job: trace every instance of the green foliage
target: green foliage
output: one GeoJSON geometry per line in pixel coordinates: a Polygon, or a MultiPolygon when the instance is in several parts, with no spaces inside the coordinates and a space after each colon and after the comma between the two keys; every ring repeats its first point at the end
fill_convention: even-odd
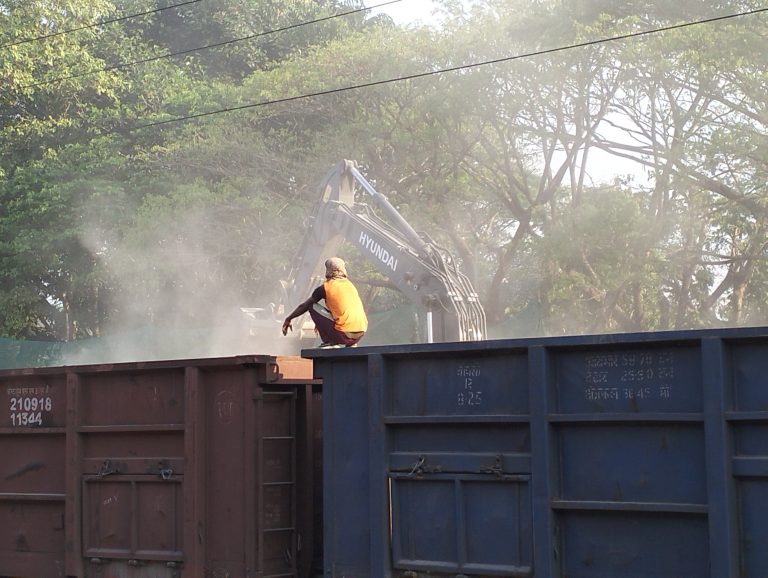
{"type": "MultiPolygon", "coordinates": [[[[765,90],[764,18],[743,18],[564,51],[550,49],[758,7],[758,2],[647,2],[480,0],[470,3],[443,1],[446,17],[441,28],[398,27],[383,17],[353,16],[294,26],[362,6],[361,2],[227,0],[203,2],[31,42],[21,41],[156,7],[149,0],[0,0],[0,243],[0,334],[65,340],[150,324],[180,327],[210,325],[240,306],[263,307],[279,298],[279,284],[300,244],[322,175],[341,157],[361,161],[369,178],[410,221],[455,255],[479,291],[496,336],[589,331],[628,331],[767,323],[766,220],[768,216],[765,90]],[[603,179],[603,172],[622,159],[649,176],[603,179]],[[215,49],[190,49],[249,36],[254,38],[215,49]],[[183,122],[154,123],[244,107],[183,122]],[[392,84],[389,78],[424,75],[392,84]],[[190,50],[174,59],[162,55],[190,50]]],[[[359,253],[349,255],[375,313],[404,305],[359,253]]]]}

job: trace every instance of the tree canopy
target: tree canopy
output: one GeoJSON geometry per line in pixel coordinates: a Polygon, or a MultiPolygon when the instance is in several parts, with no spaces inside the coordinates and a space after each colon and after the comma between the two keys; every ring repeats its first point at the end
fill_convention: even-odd
{"type": "MultiPolygon", "coordinates": [[[[478,290],[494,337],[756,325],[768,323],[768,154],[767,61],[768,5],[761,1],[667,2],[443,0],[440,24],[409,26],[362,11],[362,2],[337,0],[229,0],[172,4],[145,0],[0,0],[0,334],[8,337],[71,340],[153,324],[179,328],[217,325],[237,306],[260,307],[274,301],[302,239],[322,175],[340,158],[354,159],[417,230],[424,231],[452,253],[478,290]]],[[[402,299],[387,293],[363,255],[347,254],[373,312],[402,305],[402,299]]]]}

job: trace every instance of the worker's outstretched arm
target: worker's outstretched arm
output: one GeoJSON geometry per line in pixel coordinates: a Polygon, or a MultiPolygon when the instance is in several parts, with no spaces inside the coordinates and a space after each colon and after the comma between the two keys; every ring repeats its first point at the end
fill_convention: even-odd
{"type": "Polygon", "coordinates": [[[282,326],[282,331],[283,335],[286,335],[289,329],[292,330],[292,326],[291,321],[295,318],[305,313],[314,305],[315,301],[314,297],[310,297],[304,302],[297,306],[285,319],[282,326]]]}

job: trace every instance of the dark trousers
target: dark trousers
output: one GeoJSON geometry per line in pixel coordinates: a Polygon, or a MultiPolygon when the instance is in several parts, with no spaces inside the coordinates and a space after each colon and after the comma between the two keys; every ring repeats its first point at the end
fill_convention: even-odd
{"type": "Polygon", "coordinates": [[[356,344],[363,336],[364,332],[350,333],[340,331],[335,328],[335,324],[329,310],[317,302],[308,310],[311,317],[322,342],[328,344],[343,345],[348,347],[356,344]]]}

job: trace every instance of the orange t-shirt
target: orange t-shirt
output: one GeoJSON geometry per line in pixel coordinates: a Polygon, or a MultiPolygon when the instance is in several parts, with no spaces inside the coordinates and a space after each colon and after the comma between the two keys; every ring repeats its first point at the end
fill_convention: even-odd
{"type": "Polygon", "coordinates": [[[368,322],[360,297],[354,285],[347,278],[335,278],[327,281],[323,284],[325,304],[333,316],[336,330],[346,332],[363,332],[367,330],[368,322]]]}

